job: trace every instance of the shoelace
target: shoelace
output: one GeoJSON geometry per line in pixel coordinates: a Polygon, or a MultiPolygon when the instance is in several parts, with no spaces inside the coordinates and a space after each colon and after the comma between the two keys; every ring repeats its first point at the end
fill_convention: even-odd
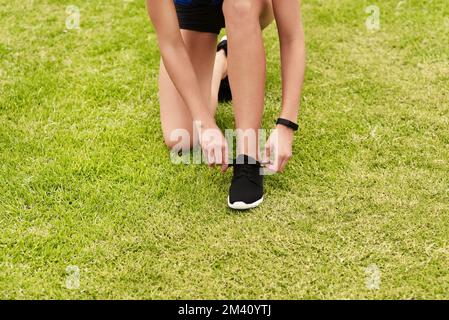
{"type": "Polygon", "coordinates": [[[229,166],[234,167],[234,172],[233,181],[238,179],[244,177],[248,179],[254,183],[259,184],[259,182],[255,177],[259,176],[260,174],[260,168],[261,168],[259,164],[237,164],[234,162],[229,165],[229,166]]]}

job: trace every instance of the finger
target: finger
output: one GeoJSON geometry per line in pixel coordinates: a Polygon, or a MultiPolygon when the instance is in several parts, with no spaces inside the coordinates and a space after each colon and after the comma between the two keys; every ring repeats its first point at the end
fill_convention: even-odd
{"type": "Polygon", "coordinates": [[[283,158],[280,163],[279,166],[279,172],[283,172],[284,171],[288,161],[288,158],[283,158]]]}
{"type": "Polygon", "coordinates": [[[227,171],[228,167],[228,156],[229,158],[228,151],[228,147],[226,143],[223,148],[222,157],[222,163],[221,170],[223,173],[227,171]]]}
{"type": "Polygon", "coordinates": [[[224,173],[227,171],[229,167],[227,163],[223,163],[221,166],[221,172],[224,173]]]}
{"type": "Polygon", "coordinates": [[[283,161],[283,159],[277,154],[276,154],[273,161],[270,161],[270,165],[269,163],[268,168],[272,171],[276,172],[280,172],[281,165],[283,161]]]}
{"type": "Polygon", "coordinates": [[[270,142],[267,142],[265,146],[265,152],[263,160],[264,163],[270,163],[271,151],[271,146],[270,142]]]}
{"type": "Polygon", "coordinates": [[[266,167],[268,169],[273,172],[278,172],[278,161],[274,160],[276,161],[271,162],[270,161],[266,167]]]}
{"type": "Polygon", "coordinates": [[[274,166],[276,165],[270,164],[266,166],[266,170],[267,169],[272,172],[275,172],[276,174],[277,170],[276,167],[274,166]]]}
{"type": "Polygon", "coordinates": [[[208,164],[209,166],[209,160],[208,153],[209,153],[207,148],[204,148],[203,151],[203,158],[207,165],[208,164]]]}
{"type": "Polygon", "coordinates": [[[211,166],[213,162],[211,162],[211,160],[213,156],[213,151],[208,145],[204,150],[204,155],[205,161],[208,166],[211,166]]]}
{"type": "Polygon", "coordinates": [[[282,173],[285,169],[288,163],[292,157],[292,155],[293,154],[289,153],[288,154],[282,157],[281,162],[279,168],[280,166],[280,170],[282,173]]]}
{"type": "Polygon", "coordinates": [[[223,154],[223,150],[221,145],[219,145],[214,147],[214,164],[220,165],[222,164],[223,154]]]}
{"type": "Polygon", "coordinates": [[[214,148],[210,149],[208,153],[208,157],[209,167],[211,167],[215,164],[215,160],[214,149],[212,149],[214,148]]]}

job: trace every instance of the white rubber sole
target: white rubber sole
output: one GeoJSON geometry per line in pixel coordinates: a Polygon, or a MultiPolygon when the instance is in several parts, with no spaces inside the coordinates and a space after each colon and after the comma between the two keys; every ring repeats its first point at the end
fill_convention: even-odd
{"type": "Polygon", "coordinates": [[[258,207],[263,201],[263,197],[255,202],[248,204],[247,204],[243,202],[236,202],[232,204],[231,204],[229,200],[229,195],[228,198],[228,206],[233,209],[236,210],[246,210],[258,207]]]}

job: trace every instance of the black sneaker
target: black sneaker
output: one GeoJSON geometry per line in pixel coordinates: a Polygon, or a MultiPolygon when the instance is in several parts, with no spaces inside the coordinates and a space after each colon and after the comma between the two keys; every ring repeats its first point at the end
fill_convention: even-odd
{"type": "Polygon", "coordinates": [[[233,165],[234,171],[232,182],[229,190],[228,205],[231,208],[237,210],[245,210],[257,207],[263,202],[263,177],[260,173],[261,168],[260,163],[253,158],[246,155],[239,155],[233,165]]]}

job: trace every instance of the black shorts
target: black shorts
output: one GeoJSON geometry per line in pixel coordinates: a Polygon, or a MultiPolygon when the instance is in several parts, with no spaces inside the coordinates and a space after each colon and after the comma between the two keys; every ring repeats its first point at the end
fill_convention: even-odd
{"type": "Polygon", "coordinates": [[[225,21],[222,9],[223,0],[174,0],[178,18],[180,29],[185,29],[189,30],[219,34],[221,29],[225,27],[225,21]]]}

